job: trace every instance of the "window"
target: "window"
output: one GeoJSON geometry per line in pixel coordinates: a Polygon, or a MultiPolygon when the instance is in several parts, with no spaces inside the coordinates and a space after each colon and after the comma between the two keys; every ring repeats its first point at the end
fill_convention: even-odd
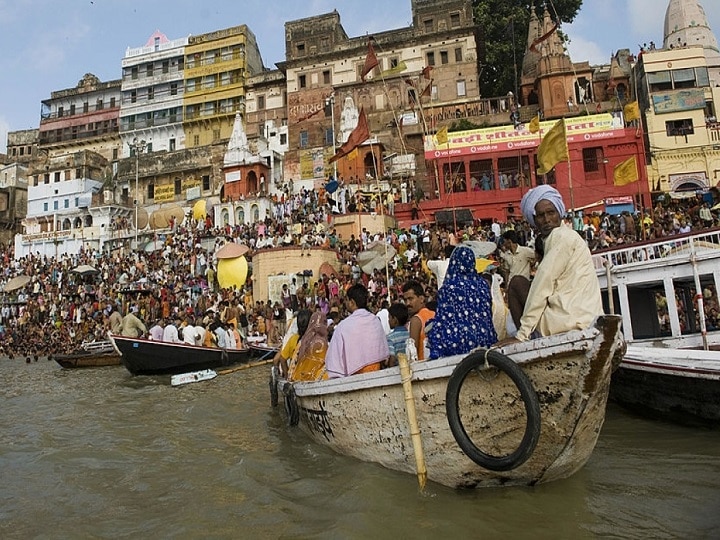
{"type": "Polygon", "coordinates": [[[170,139],[169,140],[169,151],[175,151],[176,149],[176,139],[172,138],[170,139]]]}
{"type": "Polygon", "coordinates": [[[213,129],[213,140],[214,142],[220,140],[221,136],[221,134],[220,129],[213,129]]]}
{"type": "Polygon", "coordinates": [[[331,75],[330,70],[324,70],[322,74],[323,76],[323,84],[327,85],[331,84],[331,75]]]}
{"type": "Polygon", "coordinates": [[[331,128],[326,128],[325,131],[325,145],[330,146],[333,144],[333,129],[331,128]]]}
{"type": "Polygon", "coordinates": [[[281,134],[280,135],[280,144],[283,145],[287,144],[287,134],[283,133],[281,134]]]}
{"type": "Polygon", "coordinates": [[[180,195],[182,190],[181,187],[181,179],[175,177],[174,182],[174,194],[176,195],[180,195]]]}
{"type": "Polygon", "coordinates": [[[96,103],[96,109],[99,110],[103,110],[104,106],[103,101],[102,99],[98,99],[96,103]]]}
{"type": "Polygon", "coordinates": [[[462,52],[462,48],[459,47],[454,49],[455,62],[462,62],[463,60],[462,52]]]}
{"type": "Polygon", "coordinates": [[[200,139],[199,135],[194,135],[193,138],[193,145],[195,146],[199,146],[200,144],[200,139]]]}
{"type": "Polygon", "coordinates": [[[447,51],[442,51],[441,50],[440,55],[441,64],[448,64],[449,60],[448,53],[447,51]]]}
{"type": "Polygon", "coordinates": [[[692,119],[682,119],[680,120],[666,121],[666,132],[668,137],[677,136],[685,136],[694,134],[694,128],[693,124],[692,119]]]}
{"type": "Polygon", "coordinates": [[[648,73],[647,77],[651,92],[663,91],[672,89],[671,75],[670,71],[661,71],[653,73],[648,73]]]}
{"type": "Polygon", "coordinates": [[[147,187],[147,195],[148,199],[154,199],[154,184],[150,183],[147,187]]]}
{"type": "Polygon", "coordinates": [[[170,95],[177,95],[178,91],[178,84],[176,83],[171,83],[170,86],[170,95]]]}
{"type": "Polygon", "coordinates": [[[43,207],[44,212],[48,212],[49,208],[49,204],[48,202],[44,202],[43,207]]]}
{"type": "Polygon", "coordinates": [[[46,185],[50,183],[50,175],[49,173],[45,173],[44,176],[44,184],[46,184],[46,185]]]}
{"type": "Polygon", "coordinates": [[[299,144],[300,148],[306,148],[308,145],[308,132],[306,131],[301,131],[300,133],[299,140],[299,144]]]}
{"type": "Polygon", "coordinates": [[[202,189],[206,191],[210,189],[210,176],[208,175],[203,175],[202,178],[202,189]]]}
{"type": "Polygon", "coordinates": [[[299,83],[299,88],[306,88],[307,84],[306,79],[306,75],[300,75],[298,79],[299,83]]]}
{"type": "Polygon", "coordinates": [[[428,52],[427,54],[426,52],[427,65],[432,66],[436,65],[435,64],[435,57],[434,52],[428,52]]]}
{"type": "Polygon", "coordinates": [[[423,21],[424,30],[427,34],[433,32],[434,25],[433,24],[433,19],[427,19],[423,21]]]}
{"type": "Polygon", "coordinates": [[[83,169],[77,168],[75,171],[75,178],[78,179],[82,178],[83,177],[82,170],[83,169]]]}
{"type": "Polygon", "coordinates": [[[114,96],[110,101],[110,108],[115,108],[116,106],[116,99],[114,96]]]}
{"type": "Polygon", "coordinates": [[[56,199],[54,202],[53,200],[53,208],[54,210],[58,210],[59,208],[59,203],[56,199]]]}
{"type": "Polygon", "coordinates": [[[153,77],[154,67],[152,63],[149,64],[147,64],[146,69],[146,76],[148,77],[153,77]]]}
{"type": "Polygon", "coordinates": [[[64,202],[64,208],[69,208],[70,204],[69,206],[69,199],[65,199],[64,202]]]}
{"type": "Polygon", "coordinates": [[[75,104],[72,104],[70,107],[70,116],[74,116],[76,112],[76,108],[75,104]]]}
{"type": "Polygon", "coordinates": [[[303,43],[298,43],[296,46],[296,52],[298,56],[304,56],[305,54],[305,44],[303,43]]]}
{"type": "Polygon", "coordinates": [[[155,88],[151,87],[149,88],[148,89],[148,100],[153,100],[154,98],[154,89],[155,88]]]}
{"type": "Polygon", "coordinates": [[[80,200],[79,197],[77,197],[74,199],[74,203],[75,207],[79,207],[80,200]]]}
{"type": "Polygon", "coordinates": [[[585,173],[597,172],[600,171],[600,164],[604,163],[604,159],[602,147],[593,147],[589,148],[583,148],[582,152],[583,158],[583,167],[585,173]]]}
{"type": "Polygon", "coordinates": [[[167,74],[169,71],[169,62],[168,60],[164,60],[162,64],[162,73],[167,74]]]}
{"type": "Polygon", "coordinates": [[[130,98],[131,103],[136,103],[137,101],[137,92],[136,90],[132,90],[130,96],[131,100],[130,98]]]}
{"type": "Polygon", "coordinates": [[[131,69],[131,78],[134,80],[138,79],[138,68],[137,66],[133,66],[131,69]]]}
{"type": "Polygon", "coordinates": [[[458,28],[460,25],[460,14],[458,13],[454,13],[450,14],[450,24],[451,28],[458,28]]]}
{"type": "Polygon", "coordinates": [[[88,102],[84,102],[83,105],[83,113],[88,113],[89,111],[89,104],[88,102]]]}
{"type": "Polygon", "coordinates": [[[458,80],[456,84],[457,92],[457,96],[459,97],[466,96],[466,85],[464,80],[458,80]]]}
{"type": "Polygon", "coordinates": [[[265,109],[265,96],[263,95],[259,95],[257,98],[257,100],[258,110],[262,110],[265,109]]]}
{"type": "Polygon", "coordinates": [[[54,173],[54,181],[55,183],[60,182],[60,172],[58,171],[54,173]]]}

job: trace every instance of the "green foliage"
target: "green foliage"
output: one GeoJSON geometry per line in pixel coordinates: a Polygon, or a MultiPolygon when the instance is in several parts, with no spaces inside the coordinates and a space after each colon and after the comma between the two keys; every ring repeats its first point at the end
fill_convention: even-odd
{"type": "Polygon", "coordinates": [[[452,122],[448,129],[449,132],[458,131],[462,131],[478,129],[486,126],[481,126],[470,121],[467,119],[463,118],[452,122]]]}
{"type": "MultiPolygon", "coordinates": [[[[485,97],[505,96],[509,91],[516,92],[516,77],[518,86],[521,73],[523,56],[527,45],[528,27],[530,19],[531,7],[535,6],[538,17],[542,20],[544,0],[473,0],[475,20],[478,27],[480,79],[480,94],[485,97]]],[[[555,20],[555,8],[561,22],[572,22],[582,5],[582,0],[556,0],[548,3],[548,10],[555,20]]]]}

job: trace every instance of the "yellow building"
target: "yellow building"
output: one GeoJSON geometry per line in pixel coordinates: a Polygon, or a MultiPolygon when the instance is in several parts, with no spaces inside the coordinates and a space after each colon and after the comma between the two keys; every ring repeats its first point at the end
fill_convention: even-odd
{"type": "Polygon", "coordinates": [[[236,113],[245,114],[246,77],[262,72],[264,67],[254,34],[250,30],[245,24],[222,30],[190,37],[186,48],[184,76],[185,89],[183,98],[184,120],[183,125],[187,148],[206,146],[230,137],[236,113]]]}

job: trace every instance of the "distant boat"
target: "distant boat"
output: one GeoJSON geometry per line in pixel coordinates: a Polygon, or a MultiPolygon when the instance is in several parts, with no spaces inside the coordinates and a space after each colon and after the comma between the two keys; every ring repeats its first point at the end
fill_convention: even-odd
{"type": "Polygon", "coordinates": [[[136,375],[180,374],[229,366],[242,362],[247,362],[250,356],[249,348],[239,349],[227,349],[198,346],[181,343],[169,343],[141,338],[135,338],[117,335],[108,336],[121,357],[121,361],[131,374],[136,375]]]}
{"type": "Polygon", "coordinates": [[[76,352],[68,354],[56,354],[51,356],[60,366],[67,369],[78,368],[116,366],[121,364],[120,356],[114,348],[112,344],[109,340],[97,341],[99,342],[85,343],[76,352]]]}
{"type": "MultiPolygon", "coordinates": [[[[472,488],[538,484],[568,477],[581,468],[592,454],[604,421],[612,366],[623,351],[619,316],[600,316],[592,327],[510,345],[500,349],[411,363],[411,394],[428,479],[453,488],[472,488]]],[[[409,418],[405,390],[398,366],[374,372],[315,382],[291,382],[278,378],[274,367],[270,387],[272,404],[282,400],[288,425],[298,425],[313,440],[342,454],[404,472],[415,473],[418,455],[409,418]]]]}
{"type": "Polygon", "coordinates": [[[693,234],[670,236],[658,240],[630,245],[597,253],[593,257],[602,289],[606,312],[619,312],[623,321],[623,332],[628,344],[628,350],[612,379],[610,399],[639,412],[682,423],[720,423],[720,335],[719,322],[709,317],[711,305],[717,306],[720,283],[720,229],[712,229],[693,234]]]}

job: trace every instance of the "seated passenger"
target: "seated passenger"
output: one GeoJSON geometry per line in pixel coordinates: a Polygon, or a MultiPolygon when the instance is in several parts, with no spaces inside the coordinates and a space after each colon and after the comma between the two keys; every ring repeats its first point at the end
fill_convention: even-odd
{"type": "Polygon", "coordinates": [[[368,290],[361,284],[357,283],[347,290],[345,302],[350,315],[340,322],[335,329],[326,356],[326,369],[330,378],[344,377],[353,374],[379,370],[383,362],[390,356],[386,337],[380,321],[375,315],[367,310],[368,290]]]}
{"type": "Polygon", "coordinates": [[[407,326],[408,316],[408,310],[406,305],[399,303],[393,303],[389,309],[389,324],[391,331],[387,336],[388,345],[390,353],[387,363],[387,367],[397,365],[397,357],[398,353],[405,353],[407,340],[410,336],[407,326]]]}
{"type": "Polygon", "coordinates": [[[311,316],[311,312],[306,309],[300,309],[295,318],[297,332],[293,333],[284,343],[282,347],[276,354],[273,360],[274,365],[279,368],[281,375],[287,377],[289,373],[289,362],[294,356],[300,340],[307,330],[311,316]]]}
{"type": "Polygon", "coordinates": [[[434,318],[427,333],[432,358],[468,353],[478,347],[489,347],[498,341],[492,318],[492,302],[489,284],[476,270],[474,251],[467,247],[458,245],[452,253],[445,280],[437,295],[437,305],[434,318]]]}
{"type": "Polygon", "coordinates": [[[542,257],[530,286],[519,328],[515,339],[504,340],[500,345],[564,332],[574,329],[587,329],[595,318],[603,313],[599,284],[590,252],[584,239],[570,228],[562,225],[562,217],[565,213],[565,207],[560,193],[551,186],[542,185],[528,191],[521,201],[521,209],[524,217],[538,232],[538,239],[543,247],[542,257]]]}
{"type": "Polygon", "coordinates": [[[311,316],[307,329],[300,339],[299,345],[289,367],[288,379],[298,381],[313,381],[328,378],[325,369],[325,358],[328,347],[328,333],[327,318],[321,310],[316,310],[311,316]]]}

